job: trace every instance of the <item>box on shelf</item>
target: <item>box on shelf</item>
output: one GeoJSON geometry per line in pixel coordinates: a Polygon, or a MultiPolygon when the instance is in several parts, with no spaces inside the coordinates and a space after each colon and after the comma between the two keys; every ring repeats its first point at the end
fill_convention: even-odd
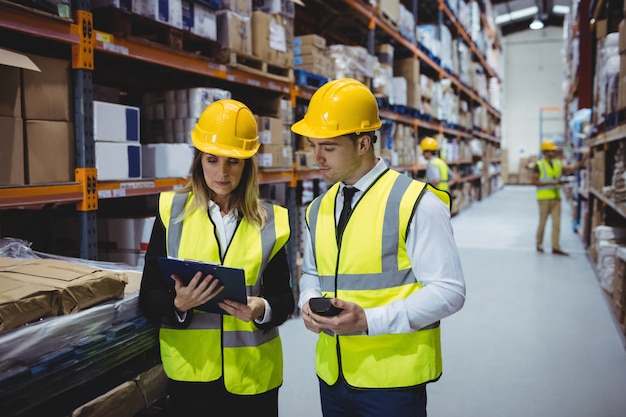
{"type": "Polygon", "coordinates": [[[27,55],[41,71],[26,71],[22,72],[23,86],[23,100],[24,112],[23,117],[27,119],[69,121],[73,121],[72,102],[72,88],[70,60],[52,58],[36,55],[27,55]]]}
{"type": "MultiPolygon", "coordinates": [[[[3,91],[0,95],[0,116],[16,118],[22,117],[21,100],[21,69],[14,67],[0,64],[0,91],[3,91]]],[[[3,52],[0,48],[0,56],[3,52]]]]}
{"type": "Polygon", "coordinates": [[[254,55],[269,63],[282,67],[289,68],[293,68],[293,57],[292,42],[290,42],[287,35],[289,30],[288,25],[293,26],[293,20],[285,18],[277,14],[270,14],[259,11],[255,11],[252,15],[252,51],[254,55]]]}
{"type": "Polygon", "coordinates": [[[194,34],[211,40],[217,41],[217,18],[215,10],[214,10],[203,4],[190,0],[182,0],[183,15],[182,17],[183,29],[189,31],[194,34]]]}
{"type": "Polygon", "coordinates": [[[276,14],[280,14],[286,17],[293,18],[295,15],[295,3],[304,4],[299,0],[253,0],[253,11],[257,10],[265,13],[276,14]]]}
{"type": "Polygon", "coordinates": [[[293,46],[296,47],[300,46],[311,45],[315,46],[320,49],[325,49],[327,45],[324,37],[314,34],[306,34],[308,35],[303,35],[295,37],[293,42],[293,46]]]}
{"type": "Polygon", "coordinates": [[[145,178],[187,178],[190,174],[190,170],[193,160],[195,151],[192,145],[185,143],[156,143],[152,144],[146,144],[142,145],[142,176],[145,178]]]}
{"type": "Polygon", "coordinates": [[[234,52],[251,55],[252,53],[252,28],[250,16],[243,16],[235,12],[228,10],[220,10],[217,14],[217,39],[224,48],[234,52]]]}
{"type": "Polygon", "coordinates": [[[146,217],[108,218],[98,218],[98,246],[99,258],[111,262],[121,262],[133,266],[142,266],[145,258],[145,254],[155,220],[154,216],[146,217]]]}
{"type": "Polygon", "coordinates": [[[74,124],[70,122],[42,120],[27,120],[24,135],[27,153],[26,158],[26,183],[31,184],[42,184],[64,182],[71,182],[75,180],[75,153],[74,124]]]}
{"type": "Polygon", "coordinates": [[[142,175],[141,170],[142,166],[141,161],[141,145],[137,143],[123,142],[109,142],[97,141],[95,144],[95,155],[98,180],[122,180],[140,178],[142,175]]]}
{"type": "Polygon", "coordinates": [[[126,105],[98,101],[94,101],[93,105],[94,113],[94,141],[125,142],[139,142],[140,134],[140,108],[126,105]]]}
{"type": "Polygon", "coordinates": [[[283,136],[283,121],[279,118],[264,116],[256,116],[257,127],[259,136],[259,143],[266,145],[278,145],[282,146],[290,144],[285,142],[285,138],[283,136]]]}
{"type": "Polygon", "coordinates": [[[261,146],[257,154],[258,162],[258,166],[262,168],[290,168],[293,162],[292,149],[290,146],[267,144],[261,146]]]}
{"type": "Polygon", "coordinates": [[[232,11],[237,13],[243,16],[247,17],[251,16],[252,12],[252,0],[221,0],[221,8],[224,10],[232,11]]]}
{"type": "Polygon", "coordinates": [[[2,132],[2,147],[0,153],[0,185],[25,185],[24,155],[23,120],[20,118],[0,116],[0,132],[2,132]]]}

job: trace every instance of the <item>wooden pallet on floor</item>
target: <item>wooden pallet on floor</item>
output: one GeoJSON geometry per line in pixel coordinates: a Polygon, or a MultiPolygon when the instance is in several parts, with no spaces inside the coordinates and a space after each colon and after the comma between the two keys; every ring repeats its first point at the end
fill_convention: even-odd
{"type": "Polygon", "coordinates": [[[293,68],[288,68],[269,63],[259,58],[252,55],[244,54],[239,52],[226,49],[220,53],[220,62],[234,68],[273,79],[285,82],[292,82],[294,78],[293,68]]]}

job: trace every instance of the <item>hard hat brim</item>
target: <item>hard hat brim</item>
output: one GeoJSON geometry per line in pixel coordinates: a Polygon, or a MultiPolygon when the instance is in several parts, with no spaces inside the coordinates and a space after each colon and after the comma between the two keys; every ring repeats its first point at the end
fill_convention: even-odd
{"type": "Polygon", "coordinates": [[[217,156],[221,156],[239,159],[248,159],[255,155],[260,148],[260,144],[258,143],[250,149],[246,150],[230,146],[226,146],[222,144],[217,145],[212,143],[203,142],[196,139],[196,135],[192,134],[192,143],[199,151],[217,156]]]}
{"type": "MultiPolygon", "coordinates": [[[[292,125],[291,130],[295,133],[311,139],[326,139],[343,136],[357,132],[353,130],[334,130],[336,129],[329,130],[312,127],[307,123],[305,119],[303,119],[292,125]]],[[[382,121],[362,131],[357,133],[369,132],[377,130],[382,126],[382,121]]]]}

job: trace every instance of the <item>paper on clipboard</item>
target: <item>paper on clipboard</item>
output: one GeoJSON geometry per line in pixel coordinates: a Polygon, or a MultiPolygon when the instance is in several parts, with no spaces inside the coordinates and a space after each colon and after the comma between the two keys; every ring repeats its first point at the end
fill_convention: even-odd
{"type": "Polygon", "coordinates": [[[228,299],[242,303],[247,305],[247,294],[245,280],[245,273],[243,269],[208,263],[190,260],[185,260],[173,258],[159,257],[158,261],[164,276],[171,288],[174,288],[174,282],[171,278],[171,275],[175,275],[180,276],[186,286],[189,282],[198,271],[202,271],[203,276],[210,274],[217,278],[225,288],[214,298],[195,308],[203,311],[221,314],[228,314],[216,304],[224,299],[228,299]]]}

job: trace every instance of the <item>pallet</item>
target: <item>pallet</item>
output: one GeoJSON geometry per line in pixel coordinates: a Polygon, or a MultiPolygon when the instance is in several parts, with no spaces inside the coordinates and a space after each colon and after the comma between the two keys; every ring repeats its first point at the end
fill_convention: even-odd
{"type": "Polygon", "coordinates": [[[220,63],[225,64],[231,67],[239,69],[243,71],[285,82],[292,82],[294,78],[294,73],[293,68],[288,68],[269,63],[259,58],[252,55],[245,54],[227,49],[220,52],[220,63]]]}
{"type": "Polygon", "coordinates": [[[313,89],[317,89],[329,81],[329,79],[320,75],[305,71],[299,68],[295,68],[294,70],[295,84],[301,86],[308,87],[313,89]]]}

